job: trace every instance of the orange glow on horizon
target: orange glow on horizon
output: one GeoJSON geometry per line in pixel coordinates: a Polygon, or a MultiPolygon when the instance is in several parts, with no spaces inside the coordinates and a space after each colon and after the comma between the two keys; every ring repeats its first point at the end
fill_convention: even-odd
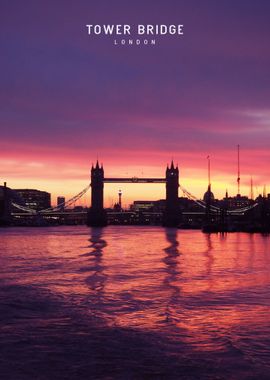
{"type": "MultiPolygon", "coordinates": [[[[122,189],[122,203],[124,208],[128,208],[131,203],[135,200],[154,200],[165,199],[165,184],[130,184],[122,183],[108,184],[104,183],[104,201],[105,207],[112,207],[118,200],[118,190],[122,189]]],[[[52,193],[52,205],[56,205],[56,198],[59,196],[64,196],[66,200],[71,198],[88,185],[90,178],[86,176],[86,180],[78,179],[60,179],[24,178],[26,179],[11,178],[8,182],[8,186],[14,189],[19,188],[23,188],[36,189],[52,193]]],[[[207,178],[195,179],[181,176],[179,181],[182,186],[199,199],[203,198],[204,193],[207,189],[207,178]]],[[[230,196],[234,196],[237,191],[237,184],[232,182],[229,184],[218,180],[212,182],[212,190],[216,198],[223,198],[227,189],[230,196]]],[[[90,190],[75,204],[86,207],[90,207],[90,190]]],[[[247,184],[241,187],[241,194],[249,196],[250,190],[247,184]]],[[[179,196],[183,196],[181,189],[179,189],[179,196]]],[[[255,193],[255,196],[260,195],[255,193]]]]}
{"type": "MultiPolygon", "coordinates": [[[[50,192],[52,196],[52,204],[55,205],[57,196],[63,196],[69,199],[77,194],[89,184],[91,164],[96,160],[90,159],[95,155],[84,152],[78,154],[74,151],[64,150],[57,151],[43,148],[39,151],[34,147],[26,152],[18,146],[18,153],[3,151],[0,160],[2,171],[2,182],[6,181],[10,188],[32,188],[50,192]]],[[[120,152],[119,158],[114,150],[105,152],[100,160],[104,165],[105,177],[165,177],[166,164],[170,161],[168,153],[155,151],[141,152],[120,152]]],[[[178,163],[180,172],[180,184],[198,198],[202,198],[208,184],[207,174],[207,154],[199,152],[176,152],[173,156],[174,162],[178,163]]],[[[222,199],[225,195],[227,189],[230,197],[237,194],[237,166],[235,152],[223,152],[219,151],[211,155],[211,176],[212,190],[216,198],[222,199]]],[[[104,193],[104,199],[105,207],[109,207],[117,202],[119,188],[123,193],[123,205],[125,209],[135,200],[157,200],[165,198],[165,184],[105,184],[104,193]]],[[[263,186],[268,184],[268,172],[267,165],[260,165],[260,162],[267,162],[270,152],[261,150],[253,152],[247,150],[242,152],[241,171],[241,195],[250,196],[250,179],[252,174],[253,180],[255,197],[262,193],[263,186]]],[[[76,204],[90,207],[90,191],[76,204]]],[[[179,188],[179,196],[182,196],[182,192],[179,188]]]]}

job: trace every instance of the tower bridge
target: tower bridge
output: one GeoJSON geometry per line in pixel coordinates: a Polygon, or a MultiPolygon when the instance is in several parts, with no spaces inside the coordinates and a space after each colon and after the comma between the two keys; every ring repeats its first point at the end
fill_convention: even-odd
{"type": "Polygon", "coordinates": [[[103,226],[107,225],[107,216],[104,207],[104,183],[141,183],[145,184],[164,183],[166,184],[166,192],[165,211],[163,217],[163,225],[169,227],[177,227],[179,223],[179,206],[178,199],[179,177],[179,171],[178,166],[175,166],[172,160],[170,167],[168,165],[164,178],[139,178],[135,177],[127,178],[106,178],[104,175],[104,170],[103,165],[99,165],[98,160],[96,165],[91,167],[91,207],[88,212],[87,223],[90,226],[103,226]]]}
{"type": "MultiPolygon", "coordinates": [[[[175,166],[173,162],[167,167],[163,178],[113,177],[105,177],[103,166],[97,161],[95,166],[92,165],[91,172],[91,182],[79,193],[55,207],[50,207],[46,209],[38,210],[31,208],[20,198],[15,190],[6,187],[6,183],[0,187],[0,225],[8,225],[13,223],[16,218],[23,220],[44,221],[53,219],[66,220],[69,216],[85,222],[86,218],[88,226],[106,226],[111,213],[106,214],[104,207],[104,184],[109,183],[134,183],[147,184],[164,183],[166,191],[165,204],[164,212],[158,211],[159,224],[162,220],[163,225],[167,227],[174,227],[185,225],[187,217],[191,215],[192,211],[182,205],[180,211],[180,204],[178,196],[179,186],[186,197],[204,211],[199,214],[205,216],[202,218],[202,226],[206,225],[221,223],[223,232],[235,219],[239,226],[238,229],[250,228],[249,223],[253,229],[258,225],[264,230],[266,230],[265,224],[270,231],[270,198],[260,197],[255,201],[251,201],[239,208],[235,206],[233,208],[229,206],[227,194],[223,200],[215,202],[211,196],[204,199],[199,199],[193,195],[179,183],[179,170],[177,165],[175,166]],[[91,207],[87,210],[81,212],[70,210],[70,206],[74,205],[90,188],[91,190],[91,207]],[[245,217],[244,222],[241,220],[245,217]]],[[[189,228],[193,226],[188,221],[189,228]]],[[[209,190],[206,194],[210,195],[209,190]]],[[[211,225],[211,231],[214,227],[211,225]]]]}

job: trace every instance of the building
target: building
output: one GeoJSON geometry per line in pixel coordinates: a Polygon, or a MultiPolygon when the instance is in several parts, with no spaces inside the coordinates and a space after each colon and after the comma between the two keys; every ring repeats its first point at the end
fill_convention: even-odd
{"type": "Polygon", "coordinates": [[[6,181],[2,187],[0,184],[0,226],[3,225],[8,225],[10,221],[11,213],[10,215],[11,209],[11,189],[6,186],[6,181]]]}
{"type": "Polygon", "coordinates": [[[24,206],[38,211],[50,208],[51,206],[51,194],[47,192],[34,189],[17,189],[14,191],[18,194],[22,201],[24,206]]]}
{"type": "Polygon", "coordinates": [[[57,207],[59,207],[59,210],[63,211],[64,210],[65,198],[66,197],[58,196],[57,199],[57,207]]]}
{"type": "Polygon", "coordinates": [[[0,186],[0,216],[4,215],[5,211],[5,188],[4,186],[0,186]]]}
{"type": "Polygon", "coordinates": [[[135,212],[150,211],[152,211],[154,206],[155,201],[133,201],[135,202],[131,205],[130,209],[135,212]]]}
{"type": "Polygon", "coordinates": [[[249,206],[252,204],[252,200],[251,200],[246,196],[242,196],[239,194],[235,195],[237,196],[231,197],[227,197],[223,199],[227,202],[228,209],[233,209],[244,208],[249,206]]]}

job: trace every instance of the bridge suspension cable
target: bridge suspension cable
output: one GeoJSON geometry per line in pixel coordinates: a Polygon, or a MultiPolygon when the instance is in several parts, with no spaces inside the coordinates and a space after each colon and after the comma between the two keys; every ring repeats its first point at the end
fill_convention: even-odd
{"type": "MultiPolygon", "coordinates": [[[[207,206],[206,204],[203,200],[199,200],[193,195],[188,191],[181,185],[180,186],[180,187],[184,194],[191,200],[192,200],[201,207],[204,208],[208,207],[207,206]]],[[[211,210],[214,212],[219,212],[220,210],[221,209],[215,206],[211,205],[210,206],[211,210]]]]}
{"type": "Polygon", "coordinates": [[[250,210],[258,206],[258,203],[256,203],[250,206],[244,207],[246,208],[240,208],[226,211],[230,214],[235,215],[245,213],[245,212],[250,210]]]}
{"type": "Polygon", "coordinates": [[[91,185],[89,183],[87,187],[86,187],[79,193],[67,201],[61,203],[55,207],[53,207],[45,209],[38,211],[25,206],[19,204],[15,202],[12,202],[12,206],[22,211],[33,214],[49,214],[64,208],[64,209],[70,206],[80,199],[89,189],[91,185]]]}
{"type": "MultiPolygon", "coordinates": [[[[89,183],[83,190],[74,196],[70,199],[54,207],[49,208],[38,211],[17,203],[13,201],[11,205],[22,211],[26,212],[30,214],[49,214],[66,208],[70,206],[80,199],[90,188],[91,184],[89,183]]],[[[208,205],[202,200],[197,199],[197,197],[192,194],[181,185],[180,184],[180,188],[183,192],[189,199],[194,201],[197,205],[205,209],[208,205]]],[[[231,210],[227,210],[227,214],[235,215],[242,214],[258,206],[258,203],[241,208],[231,210]]],[[[210,210],[215,213],[220,213],[225,210],[221,208],[210,204],[210,210]]]]}
{"type": "Polygon", "coordinates": [[[66,208],[73,204],[81,198],[89,189],[91,185],[90,183],[86,188],[85,188],[79,193],[67,201],[61,203],[55,207],[53,207],[46,209],[40,211],[40,213],[50,213],[56,211],[57,211],[60,209],[66,208]]]}
{"type": "Polygon", "coordinates": [[[20,205],[14,202],[11,202],[11,205],[16,208],[22,211],[33,214],[37,214],[37,211],[33,209],[20,205]]]}
{"type": "MultiPolygon", "coordinates": [[[[243,214],[244,213],[258,206],[258,202],[254,204],[243,208],[238,208],[231,210],[227,210],[227,213],[233,215],[243,214]]],[[[199,200],[182,186],[181,184],[180,187],[183,192],[188,198],[192,200],[201,207],[205,208],[207,207],[206,203],[202,200],[199,200]]],[[[222,212],[223,210],[222,208],[212,205],[210,205],[210,207],[211,211],[216,212],[222,212]]]]}

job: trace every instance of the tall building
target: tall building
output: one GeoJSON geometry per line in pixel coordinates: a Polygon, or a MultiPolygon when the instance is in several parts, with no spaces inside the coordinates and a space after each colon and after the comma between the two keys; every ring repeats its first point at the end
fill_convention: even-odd
{"type": "Polygon", "coordinates": [[[5,210],[5,190],[3,186],[0,186],[0,216],[2,216],[4,214],[5,210]]]}
{"type": "Polygon", "coordinates": [[[64,210],[65,197],[59,196],[57,198],[57,208],[58,206],[60,210],[64,210]]]}
{"type": "Polygon", "coordinates": [[[24,205],[30,208],[38,211],[52,207],[51,206],[51,194],[47,192],[34,189],[15,189],[16,192],[20,197],[24,203],[24,205]]]}
{"type": "Polygon", "coordinates": [[[0,226],[3,225],[8,225],[10,220],[11,214],[10,215],[11,209],[11,189],[9,189],[6,185],[6,181],[2,187],[0,184],[0,226]]]}

